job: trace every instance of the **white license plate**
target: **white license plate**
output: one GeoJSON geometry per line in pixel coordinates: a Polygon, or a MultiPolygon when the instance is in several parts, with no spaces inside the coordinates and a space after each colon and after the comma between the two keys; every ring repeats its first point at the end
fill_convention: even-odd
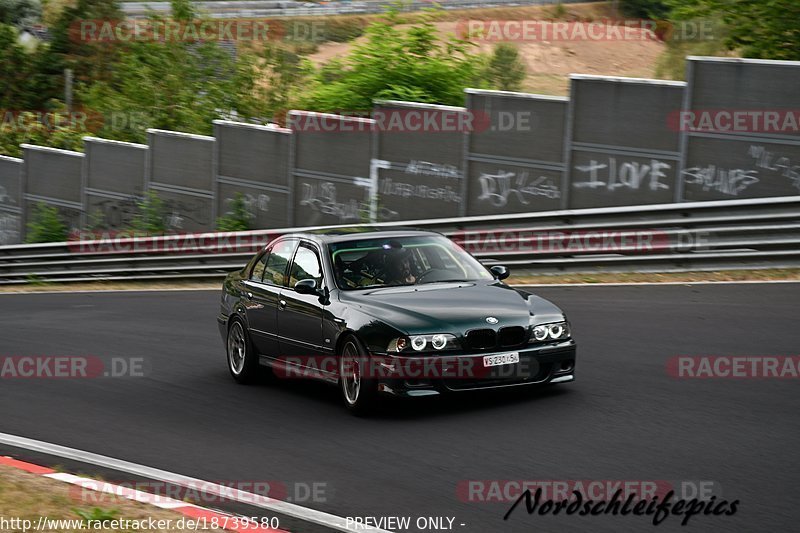
{"type": "Polygon", "coordinates": [[[510,353],[484,356],[483,361],[484,367],[489,367],[520,363],[519,362],[519,352],[512,352],[510,353]]]}

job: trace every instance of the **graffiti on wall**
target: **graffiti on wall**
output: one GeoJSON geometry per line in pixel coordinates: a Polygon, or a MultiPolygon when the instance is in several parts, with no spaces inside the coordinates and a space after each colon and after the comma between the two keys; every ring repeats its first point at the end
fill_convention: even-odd
{"type": "Polygon", "coordinates": [[[209,204],[210,200],[206,199],[174,198],[168,198],[164,200],[164,205],[166,214],[166,225],[168,231],[182,231],[192,224],[207,227],[211,227],[212,223],[209,208],[209,204]]]}
{"type": "Polygon", "coordinates": [[[542,197],[550,199],[557,199],[561,197],[561,192],[558,186],[547,176],[531,177],[528,171],[516,173],[500,169],[495,173],[481,173],[478,179],[480,190],[479,201],[488,202],[495,207],[505,207],[509,202],[509,198],[514,198],[524,205],[529,205],[532,199],[536,197],[542,197]]]}
{"type": "Polygon", "coordinates": [[[90,229],[100,229],[119,230],[128,228],[139,210],[139,203],[142,199],[140,196],[133,195],[119,199],[98,197],[91,202],[89,217],[89,223],[90,229]]]}
{"type": "Polygon", "coordinates": [[[590,160],[588,164],[575,166],[577,177],[585,179],[585,181],[574,181],[572,185],[576,188],[603,189],[613,192],[619,190],[647,190],[652,191],[669,190],[669,185],[660,180],[667,177],[666,171],[672,168],[671,164],[651,158],[648,164],[636,161],[619,161],[613,156],[608,156],[606,161],[590,160]]]}
{"type": "Polygon", "coordinates": [[[800,162],[794,161],[785,155],[767,150],[764,146],[756,145],[749,145],[748,154],[753,160],[756,168],[762,170],[772,173],[784,178],[788,179],[792,186],[800,191],[800,162]]]}
{"type": "Polygon", "coordinates": [[[685,183],[689,185],[696,185],[701,187],[703,191],[712,191],[731,196],[737,196],[754,184],[759,182],[756,170],[749,170],[736,168],[728,169],[711,164],[703,167],[693,167],[686,169],[682,172],[685,183]]]}
{"type": "Polygon", "coordinates": [[[323,182],[318,184],[306,183],[302,183],[301,198],[299,202],[300,206],[304,206],[309,208],[322,214],[334,217],[338,219],[339,223],[359,222],[367,208],[362,201],[352,198],[342,201],[337,200],[337,188],[335,183],[329,182],[323,182]]]}
{"type": "Polygon", "coordinates": [[[412,175],[419,175],[457,179],[462,177],[461,171],[453,165],[435,163],[424,161],[413,160],[405,165],[404,173],[412,175]]]}
{"type": "MultiPolygon", "coordinates": [[[[259,214],[268,213],[270,210],[270,206],[272,199],[268,194],[264,193],[253,194],[249,193],[242,193],[242,198],[245,209],[252,219],[256,219],[259,214]]],[[[236,197],[226,197],[223,204],[226,206],[225,215],[234,215],[233,206],[236,201],[236,197]]]]}
{"type": "Polygon", "coordinates": [[[14,199],[9,195],[7,190],[4,186],[0,185],[0,205],[13,206],[17,205],[14,199]]]}

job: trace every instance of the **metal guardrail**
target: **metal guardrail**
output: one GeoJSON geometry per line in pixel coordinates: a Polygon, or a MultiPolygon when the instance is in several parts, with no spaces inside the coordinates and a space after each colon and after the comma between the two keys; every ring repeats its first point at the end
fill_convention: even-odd
{"type": "MultiPolygon", "coordinates": [[[[775,268],[800,267],[800,196],[780,198],[586,209],[493,216],[424,220],[377,224],[382,228],[413,227],[439,231],[454,239],[486,264],[505,264],[528,273],[551,274],[567,272],[660,272],[698,270],[775,268]]],[[[32,281],[151,280],[217,278],[244,265],[254,252],[276,235],[319,228],[306,227],[242,232],[175,235],[142,238],[116,237],[55,243],[0,246],[0,284],[24,284],[32,281]]]]}

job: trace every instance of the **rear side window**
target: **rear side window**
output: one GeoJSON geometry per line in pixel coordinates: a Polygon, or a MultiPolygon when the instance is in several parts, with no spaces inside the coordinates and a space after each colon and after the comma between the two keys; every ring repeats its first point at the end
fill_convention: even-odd
{"type": "Polygon", "coordinates": [[[297,241],[293,240],[287,240],[278,243],[272,249],[266,262],[265,270],[263,280],[266,283],[281,286],[286,286],[286,281],[288,266],[291,260],[292,255],[297,245],[297,241]]]}
{"type": "Polygon", "coordinates": [[[269,252],[265,252],[258,260],[253,267],[252,272],[251,270],[250,280],[255,281],[261,282],[263,277],[268,256],[269,256],[269,252]]]}

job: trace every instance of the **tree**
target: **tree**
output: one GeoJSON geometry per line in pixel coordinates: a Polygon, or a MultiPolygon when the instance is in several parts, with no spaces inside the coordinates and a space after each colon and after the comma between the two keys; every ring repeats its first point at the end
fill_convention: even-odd
{"type": "Polygon", "coordinates": [[[211,134],[213,120],[231,114],[242,117],[260,116],[262,103],[257,100],[255,88],[257,73],[254,59],[249,56],[233,57],[215,42],[164,42],[151,40],[130,42],[120,56],[108,79],[82,85],[77,92],[85,106],[107,119],[98,133],[102,137],[145,143],[147,127],[202,134],[211,134]]]}
{"type": "Polygon", "coordinates": [[[489,78],[498,89],[508,91],[515,91],[520,89],[523,81],[526,76],[526,68],[524,63],[521,58],[517,47],[509,43],[500,43],[495,48],[492,56],[489,61],[487,72],[489,78]]]}
{"type": "Polygon", "coordinates": [[[744,57],[783,60],[800,60],[800,3],[796,0],[667,0],[668,5],[672,8],[671,17],[676,20],[721,19],[727,28],[725,42],[730,50],[739,49],[744,57]]]}
{"type": "Polygon", "coordinates": [[[284,113],[295,105],[299,88],[306,84],[313,73],[313,66],[288,44],[271,42],[265,44],[261,57],[260,69],[262,78],[260,99],[266,115],[271,117],[273,121],[280,121],[284,113]]]}
{"type": "Polygon", "coordinates": [[[337,64],[338,74],[327,68],[318,73],[314,84],[302,101],[304,108],[319,111],[366,111],[372,109],[373,99],[412,99],[419,102],[453,105],[464,105],[463,89],[470,86],[480,87],[486,84],[480,78],[483,64],[482,57],[469,51],[473,43],[453,37],[441,41],[437,36],[435,27],[427,18],[407,28],[398,27],[392,23],[397,14],[389,12],[388,20],[371,24],[365,31],[366,41],[356,45],[351,53],[337,64]]]}
{"type": "Polygon", "coordinates": [[[16,157],[20,157],[22,152],[20,145],[24,143],[76,151],[83,151],[83,137],[88,133],[81,125],[71,120],[63,108],[58,108],[54,112],[37,114],[29,112],[6,111],[0,126],[0,154],[16,157]]]}
{"type": "Polygon", "coordinates": [[[17,43],[17,32],[14,27],[4,24],[0,24],[0,110],[16,110],[23,109],[26,99],[24,94],[30,69],[30,63],[28,55],[22,47],[17,43]]]}
{"type": "Polygon", "coordinates": [[[42,7],[38,0],[0,0],[0,23],[9,25],[20,26],[35,23],[41,18],[42,12],[42,7]]]}

